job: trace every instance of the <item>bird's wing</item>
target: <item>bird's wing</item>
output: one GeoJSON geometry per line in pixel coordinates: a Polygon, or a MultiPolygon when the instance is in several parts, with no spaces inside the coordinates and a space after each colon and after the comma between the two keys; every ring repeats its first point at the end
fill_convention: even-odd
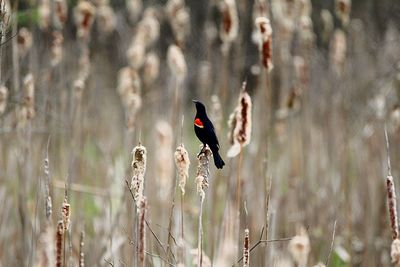
{"type": "Polygon", "coordinates": [[[215,129],[211,121],[207,118],[207,124],[211,127],[207,127],[208,130],[209,128],[209,134],[210,140],[208,140],[212,143],[215,143],[218,149],[220,148],[218,139],[215,132],[215,129]]]}

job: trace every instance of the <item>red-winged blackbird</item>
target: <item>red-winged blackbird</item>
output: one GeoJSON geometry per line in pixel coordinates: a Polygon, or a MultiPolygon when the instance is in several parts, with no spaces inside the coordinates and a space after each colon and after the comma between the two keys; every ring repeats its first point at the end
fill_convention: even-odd
{"type": "Polygon", "coordinates": [[[194,129],[195,133],[199,140],[203,143],[204,147],[207,143],[213,154],[215,166],[219,169],[222,169],[225,164],[218,152],[219,150],[219,144],[218,139],[216,135],[214,127],[212,123],[207,116],[206,109],[204,105],[200,101],[193,100],[194,104],[195,102],[197,112],[194,121],[194,129]]]}

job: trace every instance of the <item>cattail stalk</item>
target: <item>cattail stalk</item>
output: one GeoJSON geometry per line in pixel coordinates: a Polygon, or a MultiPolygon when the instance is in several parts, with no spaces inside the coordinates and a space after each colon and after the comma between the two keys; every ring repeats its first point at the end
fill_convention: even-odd
{"type": "Polygon", "coordinates": [[[80,235],[79,252],[79,267],[84,267],[85,265],[85,261],[84,244],[85,232],[83,231],[82,230],[80,235]]]}
{"type": "Polygon", "coordinates": [[[145,267],[145,260],[146,240],[146,227],[145,220],[147,205],[147,201],[146,197],[143,197],[140,202],[139,224],[139,238],[138,242],[139,242],[138,246],[139,258],[141,266],[145,267]]]}
{"type": "Polygon", "coordinates": [[[388,174],[386,178],[387,194],[388,206],[390,222],[391,227],[392,231],[392,236],[393,240],[399,238],[399,230],[397,213],[396,200],[396,195],[393,177],[391,173],[391,166],[390,159],[389,144],[387,132],[386,128],[385,127],[385,138],[386,142],[387,158],[387,162],[388,174]]]}
{"type": "Polygon", "coordinates": [[[292,238],[289,243],[288,248],[289,251],[292,257],[295,262],[297,267],[306,267],[310,250],[310,241],[306,230],[304,227],[300,227],[298,231],[297,235],[292,238]]]}
{"type": "Polygon", "coordinates": [[[209,170],[209,162],[212,152],[208,147],[204,148],[203,146],[202,151],[203,151],[198,157],[198,163],[196,179],[197,189],[197,193],[199,194],[200,200],[199,222],[198,223],[198,262],[197,266],[200,267],[202,266],[203,258],[202,251],[202,242],[203,234],[202,219],[203,205],[205,197],[205,189],[207,189],[209,184],[208,183],[210,173],[209,170]]]}
{"type": "Polygon", "coordinates": [[[250,245],[249,234],[249,230],[250,229],[246,228],[244,234],[245,234],[244,236],[243,253],[243,267],[249,267],[250,265],[250,245]]]}
{"type": "Polygon", "coordinates": [[[63,220],[59,220],[61,221],[58,221],[56,233],[56,267],[60,267],[63,266],[63,253],[64,235],[64,229],[63,220]]]}

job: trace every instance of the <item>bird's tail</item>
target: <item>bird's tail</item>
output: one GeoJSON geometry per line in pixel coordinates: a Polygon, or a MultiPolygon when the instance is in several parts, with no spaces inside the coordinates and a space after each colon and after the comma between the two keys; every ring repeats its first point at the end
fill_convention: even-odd
{"type": "Polygon", "coordinates": [[[219,169],[222,169],[225,164],[219,153],[217,149],[212,149],[215,166],[219,169]]]}

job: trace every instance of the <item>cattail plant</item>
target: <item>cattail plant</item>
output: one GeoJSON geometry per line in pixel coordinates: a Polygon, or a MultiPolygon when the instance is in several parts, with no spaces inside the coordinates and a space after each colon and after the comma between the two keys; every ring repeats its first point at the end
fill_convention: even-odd
{"type": "Polygon", "coordinates": [[[159,75],[160,61],[158,55],[152,52],[151,52],[146,55],[146,56],[143,67],[143,76],[142,74],[144,84],[148,87],[152,85],[158,77],[159,75]]]}
{"type": "Polygon", "coordinates": [[[77,28],[77,37],[80,39],[87,41],[89,37],[90,33],[91,27],[93,23],[96,10],[95,6],[89,1],[85,0],[83,0],[78,2],[77,6],[75,7],[74,14],[75,23],[77,28]]]}
{"type": "Polygon", "coordinates": [[[322,9],[320,13],[321,20],[322,24],[322,37],[324,42],[328,42],[329,39],[334,29],[334,24],[332,15],[330,11],[326,9],[322,9]]]}
{"type": "Polygon", "coordinates": [[[156,42],[159,37],[160,33],[160,24],[157,17],[155,8],[148,7],[144,12],[143,17],[139,22],[136,29],[136,33],[134,37],[133,38],[133,43],[138,42],[143,42],[143,43],[146,49],[156,42]]]}
{"type": "Polygon", "coordinates": [[[307,265],[308,257],[310,250],[310,242],[306,229],[303,227],[301,227],[298,232],[297,235],[292,238],[289,243],[288,248],[289,251],[292,257],[295,262],[297,267],[306,267],[307,265]]]}
{"type": "Polygon", "coordinates": [[[139,76],[136,70],[130,67],[123,67],[119,72],[118,77],[118,81],[117,90],[121,99],[125,112],[126,122],[128,129],[131,130],[134,128],[137,113],[140,109],[142,104],[141,91],[141,81],[139,76]]]}
{"type": "Polygon", "coordinates": [[[173,158],[171,157],[172,153],[173,143],[174,139],[172,129],[169,123],[163,120],[161,120],[156,122],[155,126],[156,136],[157,155],[156,156],[156,175],[160,183],[159,192],[159,196],[165,201],[171,191],[173,179],[173,158]]]}
{"type": "Polygon", "coordinates": [[[184,195],[185,193],[185,187],[187,179],[189,176],[189,171],[190,161],[188,153],[183,144],[182,144],[177,147],[177,148],[174,155],[175,157],[175,162],[178,174],[179,180],[179,186],[182,194],[184,195]]]}
{"type": "Polygon", "coordinates": [[[132,43],[129,47],[126,53],[126,56],[128,60],[130,66],[136,70],[138,70],[143,65],[145,58],[145,46],[144,41],[140,40],[132,43]]]}
{"type": "Polygon", "coordinates": [[[54,9],[55,13],[54,20],[54,24],[57,29],[62,29],[68,18],[68,10],[67,1],[65,0],[55,0],[54,3],[54,9]]]}
{"type": "Polygon", "coordinates": [[[207,146],[201,148],[202,153],[199,154],[198,159],[198,164],[196,177],[195,181],[197,186],[197,192],[200,198],[199,224],[198,229],[198,262],[196,266],[201,267],[203,262],[202,251],[203,253],[202,246],[203,231],[202,224],[202,219],[203,205],[205,197],[205,190],[208,188],[209,184],[210,171],[209,170],[209,161],[212,154],[211,150],[207,146]]]}
{"type": "Polygon", "coordinates": [[[252,120],[252,102],[250,97],[246,90],[246,82],[243,82],[242,89],[239,95],[238,101],[238,105],[230,116],[228,123],[229,127],[229,131],[228,138],[232,146],[227,153],[228,157],[234,157],[238,155],[243,147],[247,146],[250,142],[251,138],[252,120]]]}
{"type": "Polygon", "coordinates": [[[97,20],[97,28],[99,32],[104,34],[107,35],[113,31],[114,31],[116,24],[116,18],[115,13],[112,7],[107,3],[102,3],[101,5],[97,6],[96,14],[97,20]]]}
{"type": "Polygon", "coordinates": [[[258,43],[260,54],[262,64],[265,69],[269,72],[273,69],[272,58],[272,28],[269,19],[265,17],[259,17],[255,19],[255,23],[256,27],[258,30],[258,43]]]}
{"type": "Polygon", "coordinates": [[[133,156],[131,167],[132,167],[132,175],[130,187],[132,191],[134,199],[136,206],[136,210],[138,214],[140,211],[140,202],[143,197],[144,187],[144,178],[146,170],[146,161],[147,157],[146,152],[146,148],[140,144],[134,148],[132,152],[133,156]]]}
{"type": "Polygon", "coordinates": [[[386,178],[387,196],[388,207],[390,223],[391,228],[392,232],[392,237],[393,241],[391,247],[391,255],[392,261],[396,266],[400,266],[400,246],[399,229],[397,213],[397,208],[396,195],[394,181],[393,177],[391,173],[391,165],[390,158],[389,143],[386,126],[384,130],[385,136],[386,146],[387,158],[387,162],[388,174],[386,178]]]}
{"type": "Polygon", "coordinates": [[[145,222],[146,218],[147,201],[146,197],[142,197],[140,201],[139,222],[139,238],[138,243],[139,241],[138,248],[139,258],[141,265],[141,266],[145,266],[145,261],[146,241],[146,226],[145,222]]]}
{"type": "Polygon", "coordinates": [[[8,88],[4,86],[0,86],[0,116],[5,112],[7,105],[8,95],[9,93],[8,88]]]}
{"type": "Polygon", "coordinates": [[[142,0],[126,0],[126,4],[127,10],[129,14],[129,17],[132,22],[135,22],[139,17],[142,11],[143,5],[142,0]]]}
{"type": "Polygon", "coordinates": [[[167,56],[167,60],[169,68],[170,69],[172,74],[176,79],[177,81],[182,82],[185,78],[187,74],[187,67],[186,63],[185,58],[182,51],[178,46],[174,45],[170,45],[168,49],[167,56]]]}
{"type": "Polygon", "coordinates": [[[32,120],[35,116],[35,97],[34,99],[35,91],[34,80],[33,75],[30,73],[25,76],[25,77],[23,81],[23,95],[22,102],[19,108],[18,113],[18,127],[24,127],[28,121],[32,120]]]}
{"type": "Polygon", "coordinates": [[[82,230],[80,235],[79,250],[79,267],[84,267],[85,265],[85,259],[84,246],[85,232],[83,231],[82,230]]]}
{"type": "Polygon", "coordinates": [[[53,67],[55,67],[59,65],[63,58],[63,45],[64,39],[62,33],[58,31],[54,31],[52,34],[52,43],[50,49],[50,65],[53,67]]]}
{"type": "Polygon", "coordinates": [[[228,53],[231,43],[237,38],[239,29],[239,21],[236,4],[235,0],[223,0],[220,5],[221,19],[220,29],[219,33],[223,44],[222,50],[224,54],[228,53]]]}
{"type": "Polygon", "coordinates": [[[336,0],[335,3],[335,11],[336,15],[341,22],[343,26],[347,26],[349,22],[350,15],[351,9],[351,0],[336,0]]]}
{"type": "Polygon", "coordinates": [[[64,201],[61,208],[63,224],[64,228],[64,232],[67,232],[70,228],[70,203],[69,205],[67,196],[65,196],[64,201]]]}
{"type": "MultiPolygon", "coordinates": [[[[56,265],[55,256],[55,242],[53,229],[50,223],[46,222],[44,226],[44,230],[41,233],[38,241],[36,258],[34,266],[37,267],[60,266],[62,265],[56,265]]],[[[61,252],[62,254],[62,250],[60,250],[61,252]]]]}
{"type": "Polygon", "coordinates": [[[333,68],[336,74],[340,75],[343,73],[347,50],[346,37],[345,33],[342,30],[339,29],[335,30],[330,44],[330,61],[333,68]]]}
{"type": "Polygon", "coordinates": [[[32,34],[27,28],[23,27],[19,29],[17,38],[18,48],[19,57],[21,58],[25,57],[31,48],[32,46],[32,34]]]}
{"type": "Polygon", "coordinates": [[[249,230],[247,227],[244,232],[244,236],[243,253],[243,267],[249,267],[250,265],[250,245],[249,234],[249,230]]]}
{"type": "Polygon", "coordinates": [[[47,30],[49,27],[51,23],[51,11],[50,0],[40,0],[38,8],[38,24],[40,29],[43,30],[47,30]]]}
{"type": "Polygon", "coordinates": [[[64,229],[63,220],[59,220],[57,224],[56,237],[56,267],[62,267],[63,263],[63,254],[64,236],[64,229]]]}
{"type": "Polygon", "coordinates": [[[166,14],[174,34],[176,41],[179,45],[183,45],[184,42],[190,31],[190,15],[189,10],[185,6],[184,0],[170,0],[166,3],[165,10],[166,14]]]}

